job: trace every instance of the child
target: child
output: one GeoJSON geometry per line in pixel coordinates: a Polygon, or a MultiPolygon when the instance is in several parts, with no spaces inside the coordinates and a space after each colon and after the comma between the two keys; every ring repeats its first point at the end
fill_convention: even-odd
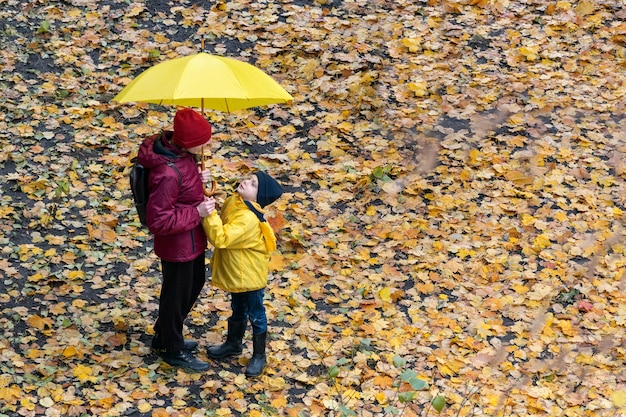
{"type": "Polygon", "coordinates": [[[252,325],[253,335],[253,355],[245,371],[246,376],[255,377],[261,374],[266,364],[266,347],[267,319],[263,299],[269,268],[270,255],[276,248],[276,240],[273,230],[263,216],[263,208],[275,201],[282,195],[282,188],[276,180],[264,172],[258,172],[243,180],[237,188],[237,194],[228,197],[223,204],[220,215],[214,210],[215,202],[212,198],[205,200],[205,212],[210,213],[203,220],[202,224],[209,241],[214,247],[212,258],[212,284],[231,293],[231,302],[232,314],[228,321],[228,331],[226,341],[221,345],[208,348],[208,356],[213,359],[220,359],[241,354],[243,349],[242,342],[248,319],[252,325]]]}

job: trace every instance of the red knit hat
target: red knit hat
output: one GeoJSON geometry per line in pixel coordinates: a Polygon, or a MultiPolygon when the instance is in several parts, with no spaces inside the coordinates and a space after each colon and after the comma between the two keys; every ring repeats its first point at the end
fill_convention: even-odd
{"type": "Polygon", "coordinates": [[[195,111],[189,108],[178,110],[174,118],[174,125],[173,142],[179,146],[186,149],[205,144],[211,139],[212,129],[208,121],[201,115],[195,111]]]}

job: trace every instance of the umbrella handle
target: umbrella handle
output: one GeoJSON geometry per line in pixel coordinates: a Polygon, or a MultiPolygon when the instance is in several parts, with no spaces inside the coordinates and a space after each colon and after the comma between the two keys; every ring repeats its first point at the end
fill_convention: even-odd
{"type": "Polygon", "coordinates": [[[208,197],[210,197],[214,195],[217,189],[217,181],[213,180],[211,183],[211,186],[210,191],[204,184],[204,195],[208,197]]]}
{"type": "MultiPolygon", "coordinates": [[[[217,181],[213,180],[211,184],[211,188],[209,190],[206,185],[207,184],[203,184],[203,191],[205,196],[210,197],[214,195],[217,189],[217,181]]],[[[205,169],[204,149],[204,145],[202,148],[201,161],[201,168],[203,172],[205,169]]]]}

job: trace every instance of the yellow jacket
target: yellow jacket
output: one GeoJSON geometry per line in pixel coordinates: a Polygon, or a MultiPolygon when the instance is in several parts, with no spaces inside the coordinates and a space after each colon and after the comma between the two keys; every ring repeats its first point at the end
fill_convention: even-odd
{"type": "MultiPolygon", "coordinates": [[[[246,205],[239,195],[234,195],[227,198],[224,203],[219,216],[216,211],[202,220],[202,225],[210,243],[214,246],[211,264],[212,268],[212,284],[217,287],[230,292],[243,292],[257,290],[265,287],[267,283],[270,255],[276,248],[276,238],[270,225],[266,222],[260,222],[256,215],[246,205]]],[[[259,212],[264,213],[258,204],[252,203],[259,212]]]]}

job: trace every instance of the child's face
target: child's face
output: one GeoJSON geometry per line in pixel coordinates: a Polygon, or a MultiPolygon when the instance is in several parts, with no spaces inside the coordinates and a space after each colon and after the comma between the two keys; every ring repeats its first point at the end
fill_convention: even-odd
{"type": "Polygon", "coordinates": [[[251,176],[244,178],[239,185],[237,189],[238,194],[241,196],[243,200],[257,202],[258,186],[258,179],[256,175],[251,175],[251,176]]]}

